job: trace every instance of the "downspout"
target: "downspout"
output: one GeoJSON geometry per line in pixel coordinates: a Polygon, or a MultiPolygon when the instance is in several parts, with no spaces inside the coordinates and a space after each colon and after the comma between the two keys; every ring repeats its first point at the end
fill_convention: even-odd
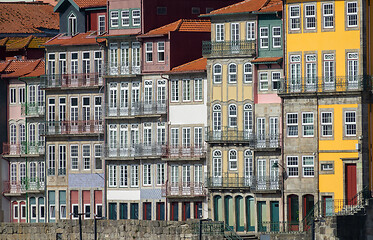
{"type": "MultiPolygon", "coordinates": [[[[166,163],[167,175],[166,186],[166,194],[165,199],[166,203],[165,210],[166,211],[165,216],[165,220],[167,223],[168,211],[168,202],[167,193],[168,183],[169,173],[168,160],[166,163]]],[[[167,107],[166,106],[167,118],[167,141],[168,139],[169,140],[170,129],[169,118],[169,110],[170,100],[168,100],[167,107]]],[[[167,81],[167,85],[168,89],[167,88],[168,97],[170,94],[170,83],[169,78],[164,77],[162,73],[161,76],[160,74],[161,78],[166,80],[167,81]]],[[[169,145],[169,141],[168,141],[167,142],[166,147],[168,151],[169,145]]],[[[169,97],[166,99],[170,99],[169,97]]]]}
{"type": "MultiPolygon", "coordinates": [[[[44,134],[44,150],[45,148],[44,155],[44,200],[44,223],[48,222],[49,220],[47,213],[48,211],[47,209],[49,208],[48,205],[49,198],[47,188],[48,184],[47,183],[47,153],[46,155],[47,149],[47,142],[44,134]],[[48,202],[47,200],[48,197],[48,202]]],[[[46,126],[46,122],[47,116],[46,117],[47,107],[47,100],[45,90],[44,91],[44,133],[45,133],[46,126]]],[[[47,72],[47,67],[48,65],[46,59],[46,51],[44,51],[45,67],[45,74],[44,72],[45,76],[47,72]]],[[[46,81],[45,77],[44,80],[45,81],[46,81]]],[[[39,80],[42,81],[42,79],[39,80]]]]}
{"type": "MultiPolygon", "coordinates": [[[[284,74],[284,78],[283,85],[282,87],[286,89],[287,85],[286,78],[287,80],[286,61],[287,63],[286,48],[287,50],[286,39],[287,36],[286,31],[286,26],[284,22],[284,19],[286,19],[286,7],[285,9],[286,4],[286,0],[283,0],[282,20],[283,36],[284,41],[283,42],[283,59],[282,66],[284,74]]],[[[284,174],[284,161],[285,163],[284,154],[284,145],[285,135],[284,137],[286,131],[284,131],[284,112],[285,114],[284,107],[284,100],[282,96],[281,99],[281,109],[282,119],[281,123],[282,133],[282,145],[281,150],[282,166],[282,174],[284,174]]],[[[285,222],[285,181],[283,175],[282,177],[283,181],[282,194],[282,212],[283,222],[285,222]]]]}

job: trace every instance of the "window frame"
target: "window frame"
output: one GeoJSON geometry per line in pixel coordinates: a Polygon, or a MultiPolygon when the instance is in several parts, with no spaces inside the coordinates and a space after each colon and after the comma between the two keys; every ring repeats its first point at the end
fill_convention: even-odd
{"type": "Polygon", "coordinates": [[[280,89],[280,88],[281,72],[277,72],[277,71],[275,72],[271,72],[271,81],[272,91],[276,91],[280,89]],[[278,75],[278,78],[273,76],[278,75]],[[276,85],[276,89],[274,86],[276,85]],[[274,84],[275,82],[276,84],[274,84]]]}
{"type": "Polygon", "coordinates": [[[231,84],[236,84],[237,82],[237,64],[233,63],[230,63],[228,66],[228,83],[231,84]],[[232,68],[233,66],[234,68],[234,69],[232,68]]]}
{"type": "Polygon", "coordinates": [[[298,126],[298,113],[287,113],[286,116],[287,135],[287,137],[298,137],[299,133],[298,126]],[[293,119],[296,119],[296,123],[293,122],[289,123],[289,116],[293,115],[297,117],[293,119]],[[291,131],[294,131],[294,134],[296,130],[296,134],[292,135],[290,133],[290,129],[293,127],[295,128],[292,130],[291,131]]]}
{"type": "Polygon", "coordinates": [[[233,149],[231,149],[231,151],[230,149],[228,153],[229,165],[229,170],[234,171],[236,171],[238,168],[237,163],[238,159],[237,154],[237,150],[233,149]],[[235,168],[234,166],[233,164],[235,164],[235,168]]]}
{"type": "Polygon", "coordinates": [[[253,68],[252,63],[248,62],[246,64],[245,62],[243,66],[244,76],[244,83],[252,83],[253,79],[253,68]],[[248,80],[249,79],[251,80],[248,80]]]}
{"type": "Polygon", "coordinates": [[[215,24],[215,41],[218,42],[224,42],[225,36],[224,32],[225,30],[225,25],[223,24],[215,24]]]}
{"type": "Polygon", "coordinates": [[[268,72],[259,72],[259,90],[262,91],[268,91],[269,89],[268,72]],[[262,79],[262,76],[266,76],[266,79],[262,79]]]}
{"type": "Polygon", "coordinates": [[[335,26],[335,19],[334,15],[335,13],[334,4],[330,2],[327,2],[322,4],[322,16],[323,28],[326,29],[333,29],[335,26]],[[324,12],[329,10],[324,8],[327,6],[331,6],[332,7],[331,9],[332,13],[327,13],[327,14],[324,12]],[[325,24],[329,23],[329,22],[333,24],[329,26],[325,24]],[[327,19],[330,18],[329,20],[327,19]]]}
{"type": "Polygon", "coordinates": [[[314,113],[312,112],[302,112],[302,136],[305,137],[314,137],[314,113]],[[306,122],[305,121],[307,117],[305,118],[305,114],[306,116],[307,114],[312,115],[312,123],[306,122]],[[305,129],[310,126],[311,126],[312,126],[312,134],[305,134],[306,131],[310,129],[305,129]]]}
{"type": "Polygon", "coordinates": [[[273,27],[272,28],[272,47],[275,48],[281,48],[282,42],[282,38],[281,27],[279,26],[275,26],[273,27]],[[279,34],[275,34],[277,29],[279,29],[279,34]],[[279,44],[276,44],[277,43],[279,44]]]}
{"type": "Polygon", "coordinates": [[[315,30],[317,25],[317,21],[316,16],[317,15],[316,4],[315,4],[309,3],[311,4],[305,4],[304,7],[304,20],[305,18],[304,28],[307,30],[315,30]],[[314,11],[313,12],[313,14],[308,14],[307,9],[307,7],[310,7],[314,9],[312,10],[312,9],[308,11],[314,11]],[[314,26],[313,27],[310,25],[308,25],[313,23],[309,21],[312,19],[315,21],[313,22],[314,26]]]}
{"type": "Polygon", "coordinates": [[[347,137],[353,137],[357,135],[357,122],[356,120],[357,116],[356,111],[350,110],[346,111],[344,111],[344,135],[347,137]],[[353,113],[354,115],[354,120],[356,121],[351,122],[347,122],[347,114],[350,114],[348,113],[353,113]],[[351,131],[348,126],[354,126],[354,129],[355,133],[353,134],[348,134],[349,129],[351,131]]]}
{"type": "Polygon", "coordinates": [[[320,113],[320,121],[321,129],[320,127],[321,133],[321,137],[325,137],[330,138],[328,137],[333,137],[333,130],[334,132],[333,125],[333,112],[329,112],[325,111],[320,113]],[[325,122],[324,119],[324,115],[326,114],[330,114],[330,122],[325,122]],[[326,131],[328,132],[331,131],[331,132],[332,133],[327,135],[323,133],[326,131]],[[331,126],[331,130],[328,129],[328,126],[331,126]],[[326,127],[325,131],[324,132],[324,127],[326,127]]]}
{"type": "Polygon", "coordinates": [[[145,45],[145,54],[146,56],[145,55],[146,62],[153,62],[153,42],[146,42],[145,45]]]}
{"type": "Polygon", "coordinates": [[[314,177],[315,175],[315,170],[314,165],[315,167],[315,157],[313,156],[302,156],[302,176],[305,177],[314,177]],[[312,158],[312,163],[313,161],[312,165],[308,164],[305,164],[305,158],[312,158]],[[307,175],[306,173],[306,169],[308,168],[313,168],[311,169],[313,170],[309,169],[312,173],[312,175],[307,175]]]}
{"type": "Polygon", "coordinates": [[[358,27],[358,2],[356,1],[348,1],[350,2],[346,2],[346,19],[347,27],[349,28],[358,27]],[[350,13],[349,12],[349,5],[351,4],[356,4],[356,12],[350,13]],[[352,25],[350,25],[350,19],[351,21],[350,17],[352,16],[356,16],[356,24],[352,25]]]}
{"type": "Polygon", "coordinates": [[[164,41],[160,41],[158,42],[157,43],[157,58],[158,62],[162,62],[161,63],[165,62],[165,43],[164,41]],[[161,46],[162,44],[163,46],[163,47],[161,46]]]}
{"type": "Polygon", "coordinates": [[[246,39],[249,40],[253,40],[257,39],[255,37],[255,22],[251,21],[250,21],[246,23],[246,39]]]}
{"type": "Polygon", "coordinates": [[[238,126],[237,119],[237,105],[235,104],[229,104],[228,109],[228,126],[231,127],[236,127],[238,126]],[[231,107],[234,107],[235,109],[236,110],[231,110],[231,107]]]}
{"type": "Polygon", "coordinates": [[[293,177],[299,177],[299,157],[297,156],[287,156],[286,159],[286,165],[287,173],[288,177],[292,178],[293,177]],[[289,164],[289,161],[292,157],[293,159],[291,160],[296,161],[296,164],[289,164]]]}
{"type": "Polygon", "coordinates": [[[222,71],[223,73],[222,65],[220,64],[215,64],[213,67],[213,83],[216,84],[221,84],[222,82],[222,71]],[[220,69],[220,72],[219,72],[215,70],[220,69]],[[218,78],[218,82],[217,80],[218,78]]]}
{"type": "Polygon", "coordinates": [[[121,13],[121,26],[124,27],[129,27],[130,25],[130,13],[129,9],[124,9],[126,10],[122,10],[121,13]],[[127,17],[126,15],[127,12],[127,17]],[[126,23],[127,22],[129,23],[126,23]]]}
{"type": "Polygon", "coordinates": [[[118,28],[119,26],[119,11],[117,10],[114,10],[110,11],[110,24],[111,28],[118,28]],[[113,23],[116,22],[116,24],[113,23]],[[116,15],[118,16],[113,16],[116,15]]]}
{"type": "Polygon", "coordinates": [[[289,6],[289,19],[290,17],[289,24],[289,29],[292,31],[296,31],[300,30],[301,21],[300,20],[301,15],[300,12],[300,5],[291,5],[293,6],[289,6]],[[297,15],[293,15],[292,9],[295,9],[293,8],[298,8],[297,15]]]}
{"type": "Polygon", "coordinates": [[[267,27],[260,27],[259,31],[260,35],[259,34],[260,40],[260,48],[268,49],[269,47],[269,28],[267,27]],[[264,34],[266,29],[267,33],[265,36],[264,34]]]}
{"type": "Polygon", "coordinates": [[[138,9],[134,9],[131,11],[132,21],[132,26],[140,26],[141,24],[141,11],[138,9]],[[135,23],[135,21],[138,21],[138,23],[135,23]],[[138,17],[137,15],[138,12],[138,17]]]}

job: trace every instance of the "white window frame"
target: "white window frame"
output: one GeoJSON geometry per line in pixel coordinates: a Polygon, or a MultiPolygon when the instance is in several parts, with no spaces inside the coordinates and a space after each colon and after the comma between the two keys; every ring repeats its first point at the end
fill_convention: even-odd
{"type": "Polygon", "coordinates": [[[303,177],[314,177],[314,156],[302,156],[302,171],[303,177]],[[312,164],[306,164],[306,161],[308,157],[310,161],[312,158],[312,164]],[[309,172],[313,174],[309,174],[306,172],[309,172]]]}
{"type": "Polygon", "coordinates": [[[108,176],[109,187],[117,187],[117,166],[115,165],[109,165],[109,178],[108,176]]]}
{"type": "Polygon", "coordinates": [[[98,31],[100,35],[104,33],[105,31],[106,33],[106,16],[104,15],[99,15],[98,18],[98,31]]]}
{"type": "Polygon", "coordinates": [[[222,65],[220,64],[215,64],[213,67],[213,81],[215,84],[219,84],[222,83],[222,65]],[[221,69],[218,71],[216,70],[221,69]]]}
{"type": "Polygon", "coordinates": [[[305,137],[314,137],[314,113],[312,112],[302,112],[302,136],[305,137]],[[307,118],[312,118],[312,122],[308,122],[307,118]],[[312,128],[312,134],[308,133],[307,132],[307,131],[311,131],[312,128]]]}
{"type": "Polygon", "coordinates": [[[120,172],[119,177],[119,187],[128,187],[128,178],[129,174],[128,169],[128,165],[122,164],[118,166],[120,167],[119,172],[120,172]]]}
{"type": "Polygon", "coordinates": [[[247,22],[246,26],[247,34],[247,40],[255,40],[255,22],[247,22]]]}
{"type": "Polygon", "coordinates": [[[322,10],[323,24],[323,28],[334,28],[334,4],[332,3],[323,3],[322,6],[322,10]],[[331,6],[331,9],[332,13],[326,13],[327,9],[326,8],[325,10],[326,6],[331,6]],[[327,23],[331,23],[331,25],[327,25],[327,23]]]}
{"type": "Polygon", "coordinates": [[[157,42],[157,56],[158,62],[165,62],[165,42],[163,41],[159,42],[157,42]]]}
{"type": "Polygon", "coordinates": [[[165,183],[166,176],[165,165],[164,163],[158,163],[157,166],[157,180],[156,184],[159,185],[164,185],[165,183]]]}
{"type": "Polygon", "coordinates": [[[183,79],[182,82],[183,99],[183,102],[190,102],[191,100],[191,80],[187,79],[183,79]]]}
{"type": "Polygon", "coordinates": [[[286,117],[287,129],[287,136],[290,137],[298,137],[299,132],[298,129],[298,113],[287,113],[286,117]],[[296,120],[296,122],[290,121],[292,120],[296,120]],[[291,134],[293,130],[295,132],[292,134],[291,134]],[[293,116],[291,119],[288,117],[293,116]],[[294,117],[295,115],[295,119],[294,117]],[[296,134],[294,133],[296,132],[296,134]]]}
{"type": "Polygon", "coordinates": [[[272,90],[274,91],[276,91],[280,88],[281,72],[272,72],[271,75],[272,79],[271,77],[272,90]]]}
{"type": "Polygon", "coordinates": [[[131,187],[138,187],[139,185],[139,165],[131,165],[131,187]]]}
{"type": "Polygon", "coordinates": [[[85,144],[83,145],[82,146],[82,153],[83,169],[86,170],[90,170],[91,168],[91,145],[85,144]],[[84,149],[87,148],[89,149],[88,153],[87,150],[85,153],[84,149]],[[89,153],[89,155],[86,154],[89,153]]]}
{"type": "Polygon", "coordinates": [[[67,214],[66,210],[67,212],[66,204],[60,204],[59,215],[60,219],[66,219],[67,218],[67,214]],[[64,210],[65,216],[62,215],[63,211],[62,210],[63,206],[65,208],[65,212],[64,210]]]}
{"type": "Polygon", "coordinates": [[[230,63],[228,66],[228,83],[234,84],[237,83],[237,65],[234,63],[230,63]]]}
{"type": "Polygon", "coordinates": [[[129,27],[130,25],[130,12],[127,8],[126,10],[122,10],[121,13],[121,23],[123,27],[129,27]]]}
{"type": "Polygon", "coordinates": [[[145,46],[146,62],[153,62],[153,42],[147,42],[146,41],[145,46]]]}
{"type": "Polygon", "coordinates": [[[262,91],[268,91],[268,84],[269,86],[268,81],[269,83],[268,78],[268,72],[260,72],[259,75],[259,90],[262,91]]]}
{"type": "Polygon", "coordinates": [[[16,88],[9,88],[10,94],[10,104],[16,104],[17,102],[17,97],[16,88]]]}
{"type": "Polygon", "coordinates": [[[196,78],[198,79],[194,79],[194,101],[202,101],[203,97],[203,80],[200,78],[196,78]]]}
{"type": "Polygon", "coordinates": [[[139,9],[135,9],[133,10],[132,11],[132,26],[140,26],[141,22],[141,11],[139,9]]]}
{"type": "Polygon", "coordinates": [[[306,4],[304,5],[305,23],[305,29],[309,30],[313,30],[316,29],[316,5],[314,4],[306,4]],[[309,8],[311,9],[306,9],[309,8]]]}
{"type": "Polygon", "coordinates": [[[229,170],[237,170],[238,165],[237,162],[237,150],[233,149],[231,149],[231,151],[230,149],[228,153],[229,165],[229,170]]]}
{"type": "Polygon", "coordinates": [[[332,137],[333,135],[333,112],[321,112],[320,120],[321,128],[321,136],[324,137],[332,137]],[[330,113],[330,122],[325,120],[328,120],[324,118],[327,115],[329,115],[330,113]],[[329,131],[331,131],[331,134],[328,134],[329,131]],[[331,127],[331,130],[328,128],[331,127]],[[325,127],[325,132],[324,130],[325,127]]]}
{"type": "Polygon", "coordinates": [[[74,171],[79,169],[79,146],[77,145],[70,145],[70,152],[71,166],[71,170],[73,170],[74,171]],[[73,149],[74,147],[74,151],[73,149]],[[75,150],[76,148],[76,152],[75,150]]]}
{"type": "Polygon", "coordinates": [[[356,119],[357,115],[356,116],[356,111],[345,111],[344,114],[345,131],[345,136],[356,136],[357,127],[357,123],[356,119]],[[347,119],[347,114],[354,114],[353,119],[354,117],[354,121],[348,121],[347,123],[348,117],[347,119]],[[349,134],[348,131],[354,131],[354,134],[349,134]],[[349,126],[353,128],[354,129],[349,129],[349,126]]]}
{"type": "Polygon", "coordinates": [[[119,11],[115,10],[116,11],[111,11],[110,14],[110,26],[114,28],[119,27],[119,11]]]}
{"type": "Polygon", "coordinates": [[[357,27],[358,25],[358,5],[357,1],[353,1],[351,2],[347,2],[346,5],[346,12],[347,18],[346,23],[347,21],[347,27],[357,27]],[[357,23],[355,24],[351,24],[349,23],[353,21],[357,23]],[[351,7],[350,6],[350,5],[356,5],[351,7]],[[353,9],[351,12],[350,9],[353,9]]]}
{"type": "Polygon", "coordinates": [[[281,38],[281,27],[277,26],[278,27],[272,27],[272,42],[273,48],[280,48],[282,43],[281,38]]]}
{"type": "Polygon", "coordinates": [[[288,177],[298,177],[299,175],[299,170],[298,168],[299,160],[298,156],[287,156],[287,160],[286,164],[287,168],[287,173],[288,177]],[[292,161],[294,162],[289,162],[292,161]]]}
{"type": "Polygon", "coordinates": [[[269,28],[267,27],[260,27],[260,48],[263,48],[268,49],[269,47],[269,28]]]}
{"type": "Polygon", "coordinates": [[[20,87],[19,90],[19,102],[20,104],[24,104],[25,102],[25,96],[26,98],[25,93],[25,87],[20,87]]]}
{"type": "Polygon", "coordinates": [[[224,41],[224,37],[225,33],[224,35],[225,28],[224,24],[215,24],[215,36],[216,36],[215,38],[216,42],[222,42],[224,41]]]}
{"type": "Polygon", "coordinates": [[[171,80],[171,102],[179,102],[179,81],[177,80],[171,80]]]}
{"type": "Polygon", "coordinates": [[[250,63],[245,63],[243,67],[244,71],[244,83],[252,83],[253,79],[253,65],[250,63]]]}
{"type": "Polygon", "coordinates": [[[289,20],[290,27],[289,25],[290,30],[300,30],[300,6],[298,5],[293,5],[289,7],[289,13],[290,21],[289,20]],[[298,9],[293,12],[293,9],[297,9],[296,8],[298,9]]]}
{"type": "Polygon", "coordinates": [[[237,105],[235,104],[230,104],[228,108],[228,123],[229,127],[237,127],[237,110],[238,112],[237,108],[237,105]]]}

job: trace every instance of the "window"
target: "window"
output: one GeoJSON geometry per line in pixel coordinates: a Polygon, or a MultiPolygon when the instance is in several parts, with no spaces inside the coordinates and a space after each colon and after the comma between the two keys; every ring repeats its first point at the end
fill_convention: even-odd
{"type": "Polygon", "coordinates": [[[143,134],[144,132],[143,137],[143,142],[144,146],[151,146],[152,138],[152,132],[151,123],[144,123],[143,134]]]}
{"type": "Polygon", "coordinates": [[[191,101],[191,92],[190,85],[191,81],[189,80],[184,80],[182,81],[183,93],[183,101],[191,101]]]}
{"type": "Polygon", "coordinates": [[[217,137],[219,138],[220,133],[221,129],[221,105],[217,104],[213,106],[213,130],[216,134],[216,138],[217,137]]]}
{"type": "Polygon", "coordinates": [[[115,43],[110,43],[109,50],[109,58],[110,74],[113,75],[118,73],[118,45],[115,43]]]}
{"type": "Polygon", "coordinates": [[[357,2],[347,2],[347,26],[350,27],[357,27],[358,25],[358,11],[357,2]]]}
{"type": "Polygon", "coordinates": [[[287,116],[287,133],[288,137],[297,137],[298,135],[298,114],[296,113],[288,113],[287,116]]]}
{"type": "Polygon", "coordinates": [[[23,205],[21,201],[21,218],[24,219],[26,218],[26,206],[24,203],[23,205]]]}
{"type": "Polygon", "coordinates": [[[129,26],[130,22],[129,10],[124,10],[121,12],[121,16],[122,26],[129,26]]]}
{"type": "Polygon", "coordinates": [[[60,74],[66,74],[67,72],[67,66],[66,57],[66,53],[60,53],[59,56],[59,70],[60,74]]]}
{"type": "Polygon", "coordinates": [[[263,48],[268,48],[269,46],[269,32],[268,27],[261,27],[260,30],[260,47],[263,48]]]}
{"type": "Polygon", "coordinates": [[[239,23],[231,23],[231,47],[235,54],[239,48],[238,42],[240,39],[240,34],[239,23]]]}
{"type": "Polygon", "coordinates": [[[289,177],[297,177],[298,175],[298,157],[296,156],[288,156],[287,159],[287,173],[289,177]]]}
{"type": "Polygon", "coordinates": [[[152,81],[151,81],[147,80],[149,81],[144,81],[144,103],[149,106],[150,105],[152,104],[152,100],[153,98],[152,94],[153,92],[152,87],[153,89],[152,83],[153,85],[152,81]]]}
{"type": "MultiPolygon", "coordinates": [[[[78,70],[78,53],[71,53],[71,74],[73,74],[72,78],[76,79],[77,78],[78,70]]],[[[77,81],[74,81],[74,83],[77,83],[77,81]]]]}
{"type": "Polygon", "coordinates": [[[251,136],[253,129],[253,116],[252,105],[250,104],[245,104],[244,107],[244,137],[247,139],[249,139],[251,136]]]}
{"type": "Polygon", "coordinates": [[[152,175],[151,170],[151,165],[149,164],[144,164],[143,167],[143,184],[144,186],[148,186],[152,184],[151,175],[152,175]]]}
{"type": "Polygon", "coordinates": [[[88,122],[90,119],[90,108],[91,110],[90,105],[90,98],[88,97],[83,97],[82,100],[82,111],[83,119],[82,119],[85,123],[86,124],[88,125],[90,123],[88,122]]]}
{"type": "Polygon", "coordinates": [[[294,92],[295,91],[300,91],[301,87],[301,66],[300,61],[301,63],[301,59],[300,55],[291,55],[290,58],[290,64],[289,68],[290,76],[290,90],[294,92]]]}
{"type": "Polygon", "coordinates": [[[68,34],[70,35],[74,35],[78,32],[77,29],[77,19],[75,15],[73,14],[71,14],[68,19],[68,34]]]}
{"type": "Polygon", "coordinates": [[[202,127],[195,127],[194,130],[194,147],[197,148],[201,148],[203,146],[202,135],[202,127]]]}
{"type": "Polygon", "coordinates": [[[331,3],[325,3],[321,6],[323,6],[323,27],[326,28],[333,28],[334,26],[334,5],[331,3]]]}
{"type": "Polygon", "coordinates": [[[158,104],[160,104],[165,107],[166,101],[166,81],[164,80],[158,80],[157,83],[157,100],[158,104]]]}
{"type": "Polygon", "coordinates": [[[127,187],[128,185],[128,166],[126,165],[120,165],[120,181],[119,179],[120,183],[120,187],[127,187]]]}
{"type": "Polygon", "coordinates": [[[224,41],[224,24],[217,24],[215,25],[216,35],[216,40],[217,42],[221,42],[224,41]]]}
{"type": "Polygon", "coordinates": [[[237,151],[235,150],[230,150],[229,153],[229,170],[237,170],[237,151]]]}
{"type": "Polygon", "coordinates": [[[99,34],[103,34],[106,30],[106,26],[105,15],[102,15],[98,16],[98,30],[99,34]]]}
{"type": "Polygon", "coordinates": [[[119,25],[119,12],[117,11],[111,11],[110,13],[110,17],[111,27],[118,27],[119,25]]]}
{"type": "Polygon", "coordinates": [[[279,72],[272,72],[272,90],[278,90],[280,87],[280,83],[281,73],[279,72]]]}
{"type": "Polygon", "coordinates": [[[15,124],[11,124],[10,127],[10,144],[12,145],[16,144],[17,140],[16,124],[15,126],[15,124]]]}
{"type": "Polygon", "coordinates": [[[314,156],[303,156],[302,158],[303,176],[304,177],[313,177],[314,175],[314,156]]]}
{"type": "Polygon", "coordinates": [[[281,46],[281,27],[273,27],[272,30],[273,47],[274,48],[280,48],[281,46]]]}
{"type": "Polygon", "coordinates": [[[228,82],[231,83],[237,83],[237,68],[236,64],[232,63],[230,65],[229,63],[228,70],[228,82]]]}
{"type": "Polygon", "coordinates": [[[157,15],[167,15],[167,7],[157,7],[157,15]]]}
{"type": "Polygon", "coordinates": [[[331,137],[333,134],[332,116],[332,112],[322,112],[321,115],[321,135],[324,137],[331,137]]]}
{"type": "Polygon", "coordinates": [[[96,144],[95,146],[94,144],[95,158],[95,167],[96,171],[98,169],[102,169],[102,162],[101,158],[102,152],[102,146],[100,144],[96,144]]]}
{"type": "Polygon", "coordinates": [[[308,112],[306,113],[302,113],[302,128],[303,136],[306,137],[313,137],[314,135],[314,115],[312,112],[308,112]]]}
{"type": "MultiPolygon", "coordinates": [[[[19,139],[21,144],[25,142],[26,140],[26,131],[25,124],[20,124],[19,127],[19,139]]],[[[30,144],[34,144],[35,142],[35,124],[30,124],[29,127],[29,136],[30,144]]]]}
{"type": "Polygon", "coordinates": [[[55,72],[56,74],[55,69],[56,71],[55,66],[55,54],[53,53],[49,53],[48,56],[48,73],[49,77],[51,80],[55,80],[55,72]]]}
{"type": "Polygon", "coordinates": [[[77,170],[78,168],[78,164],[79,150],[78,145],[71,145],[70,148],[71,167],[72,170],[77,170]]]}
{"type": "Polygon", "coordinates": [[[165,124],[163,123],[158,123],[157,130],[157,143],[161,145],[165,145],[166,143],[166,133],[165,124]]]}
{"type": "Polygon", "coordinates": [[[18,203],[15,203],[15,205],[13,205],[13,219],[18,219],[19,217],[19,208],[18,203]]]}
{"type": "Polygon", "coordinates": [[[348,80],[347,78],[348,84],[348,88],[350,89],[354,89],[358,88],[359,84],[358,83],[358,53],[348,53],[347,56],[347,60],[348,70],[347,74],[348,80]]]}
{"type": "Polygon", "coordinates": [[[202,101],[202,79],[194,79],[194,101],[202,101]]]}
{"type": "Polygon", "coordinates": [[[245,63],[244,66],[244,83],[251,83],[253,79],[253,77],[252,64],[250,63],[245,63]]]}
{"type": "Polygon", "coordinates": [[[334,167],[333,168],[333,163],[322,163],[321,166],[321,170],[324,171],[333,171],[334,167]]]}
{"type": "Polygon", "coordinates": [[[121,58],[120,56],[121,64],[121,73],[124,74],[129,74],[129,43],[127,42],[121,42],[121,58]]]}
{"type": "Polygon", "coordinates": [[[77,204],[72,204],[72,217],[73,219],[77,219],[78,217],[79,209],[79,205],[77,204]]]}
{"type": "Polygon", "coordinates": [[[85,170],[89,170],[90,168],[90,145],[83,145],[82,154],[83,161],[84,167],[85,170]]]}
{"type": "Polygon", "coordinates": [[[316,61],[317,59],[315,54],[311,54],[313,55],[306,55],[306,67],[305,71],[306,83],[306,90],[308,90],[312,91],[316,90],[316,82],[317,78],[316,73],[316,61]]]}
{"type": "Polygon", "coordinates": [[[55,219],[55,205],[53,204],[54,205],[50,205],[49,208],[50,219],[55,219]]]}
{"type": "Polygon", "coordinates": [[[65,204],[61,204],[60,207],[60,219],[66,219],[66,205],[65,204]]]}
{"type": "Polygon", "coordinates": [[[48,162],[49,166],[47,167],[49,167],[48,172],[49,175],[55,175],[55,145],[49,145],[48,148],[48,162]]]}
{"type": "Polygon", "coordinates": [[[135,74],[139,74],[140,72],[140,43],[138,42],[132,42],[132,73],[135,74]]]}
{"type": "Polygon", "coordinates": [[[151,42],[147,42],[146,44],[145,42],[146,52],[146,61],[148,62],[152,62],[153,60],[153,43],[151,42]]]}
{"type": "Polygon", "coordinates": [[[356,112],[354,111],[346,111],[345,114],[345,132],[346,136],[356,136],[356,112]]]}
{"type": "Polygon", "coordinates": [[[171,80],[171,102],[178,102],[179,100],[179,84],[178,80],[171,80]]]}
{"type": "Polygon", "coordinates": [[[90,205],[88,204],[84,204],[84,211],[85,213],[84,217],[85,219],[90,218],[90,205]]]}
{"type": "Polygon", "coordinates": [[[305,5],[305,28],[308,29],[316,29],[316,6],[315,4],[311,4],[309,5],[305,5]]]}
{"type": "Polygon", "coordinates": [[[165,183],[165,165],[164,163],[160,163],[158,164],[157,165],[157,185],[164,185],[165,183]]]}
{"type": "Polygon", "coordinates": [[[140,10],[132,10],[132,25],[135,26],[140,26],[140,21],[141,23],[140,16],[140,10]]]}
{"type": "Polygon", "coordinates": [[[228,112],[229,120],[228,118],[229,122],[229,127],[237,127],[237,106],[233,104],[232,104],[230,105],[229,106],[229,114],[228,112]]]}
{"type": "Polygon", "coordinates": [[[132,165],[131,168],[131,187],[138,187],[138,177],[139,173],[138,169],[138,165],[132,165]]]}
{"type": "Polygon", "coordinates": [[[189,128],[182,128],[182,147],[185,148],[190,148],[191,144],[191,129],[189,128]]]}
{"type": "Polygon", "coordinates": [[[247,40],[255,40],[255,22],[247,22],[247,40]]]}
{"type": "Polygon", "coordinates": [[[179,139],[179,129],[177,128],[171,128],[171,146],[172,148],[176,148],[178,147],[179,139]]]}
{"type": "Polygon", "coordinates": [[[31,219],[36,219],[37,215],[37,206],[35,205],[31,205],[31,219]]]}
{"type": "Polygon", "coordinates": [[[59,148],[59,162],[58,171],[58,175],[66,175],[66,145],[60,145],[59,148]]]}
{"type": "Polygon", "coordinates": [[[116,172],[117,170],[115,165],[109,165],[109,187],[116,187],[117,185],[117,172],[116,172]]]}
{"type": "Polygon", "coordinates": [[[300,28],[300,6],[296,5],[297,6],[290,6],[290,30],[299,30],[300,28]]]}
{"type": "Polygon", "coordinates": [[[25,87],[21,87],[20,89],[19,87],[19,102],[20,104],[24,104],[25,102],[25,87]]]}
{"type": "Polygon", "coordinates": [[[259,73],[259,88],[261,91],[265,91],[268,90],[268,73],[264,72],[260,72],[262,73],[259,73]]]}
{"type": "Polygon", "coordinates": [[[82,70],[84,74],[88,74],[84,77],[88,78],[89,78],[89,77],[88,73],[89,74],[91,70],[90,69],[91,64],[90,59],[90,52],[83,52],[82,55],[82,60],[83,68],[82,70]]]}
{"type": "Polygon", "coordinates": [[[10,88],[10,102],[11,104],[15,104],[16,102],[16,88],[10,88]]]}
{"type": "Polygon", "coordinates": [[[158,58],[158,62],[164,62],[165,60],[165,42],[158,42],[157,45],[158,58]]]}
{"type": "Polygon", "coordinates": [[[183,165],[182,168],[182,179],[183,187],[190,187],[191,177],[190,165],[183,165]]]}
{"type": "Polygon", "coordinates": [[[45,206],[43,205],[39,205],[39,218],[44,220],[45,216],[45,206]]]}
{"type": "Polygon", "coordinates": [[[192,7],[191,12],[192,10],[192,14],[200,14],[200,8],[198,7],[192,7]]]}
{"type": "Polygon", "coordinates": [[[215,66],[214,64],[213,71],[213,77],[214,83],[221,83],[222,81],[222,66],[220,64],[216,64],[215,66]]]}

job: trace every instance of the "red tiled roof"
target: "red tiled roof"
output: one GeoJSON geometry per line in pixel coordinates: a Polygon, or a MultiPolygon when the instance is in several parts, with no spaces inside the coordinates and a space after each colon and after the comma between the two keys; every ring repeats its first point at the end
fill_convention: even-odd
{"type": "Polygon", "coordinates": [[[6,66],[1,69],[0,73],[4,73],[0,76],[3,78],[14,78],[23,77],[33,73],[33,75],[38,76],[39,76],[45,73],[40,71],[40,66],[39,66],[43,61],[40,59],[37,60],[29,60],[23,61],[15,60],[11,60],[4,62],[0,63],[0,69],[2,65],[3,66],[6,66]],[[37,74],[35,74],[40,72],[42,74],[38,75],[37,74]]]}
{"type": "Polygon", "coordinates": [[[280,0],[246,0],[241,2],[221,8],[213,11],[207,14],[202,14],[201,16],[219,15],[224,14],[240,13],[251,12],[269,12],[282,11],[282,1],[280,0]]]}
{"type": "Polygon", "coordinates": [[[44,61],[40,61],[40,63],[38,65],[33,71],[23,77],[38,77],[45,74],[45,65],[44,61]]]}
{"type": "Polygon", "coordinates": [[[201,72],[206,70],[207,60],[207,59],[202,57],[202,58],[197,59],[179,66],[173,68],[169,73],[175,73],[192,72],[201,72]]]}
{"type": "Polygon", "coordinates": [[[73,0],[80,8],[84,8],[97,7],[106,6],[107,4],[107,0],[73,0]]]}
{"type": "Polygon", "coordinates": [[[0,3],[0,33],[38,33],[42,32],[41,28],[48,29],[52,29],[59,30],[59,15],[53,12],[53,6],[44,3],[38,2],[20,2],[12,3],[8,2],[6,3],[0,3]]]}
{"type": "Polygon", "coordinates": [[[170,32],[178,31],[181,32],[211,32],[211,24],[210,20],[186,19],[181,19],[177,21],[161,27],[154,29],[140,36],[140,37],[144,37],[158,35],[164,35],[169,33],[170,32]]]}
{"type": "Polygon", "coordinates": [[[102,42],[106,40],[102,39],[97,39],[96,43],[97,32],[87,32],[85,33],[80,33],[74,36],[66,36],[62,34],[59,35],[46,42],[44,45],[46,46],[57,45],[65,46],[78,45],[97,45],[97,42],[102,42]]]}
{"type": "Polygon", "coordinates": [[[265,63],[274,62],[278,62],[282,60],[282,57],[265,57],[261,58],[258,58],[254,60],[251,61],[251,63],[265,63]]]}

